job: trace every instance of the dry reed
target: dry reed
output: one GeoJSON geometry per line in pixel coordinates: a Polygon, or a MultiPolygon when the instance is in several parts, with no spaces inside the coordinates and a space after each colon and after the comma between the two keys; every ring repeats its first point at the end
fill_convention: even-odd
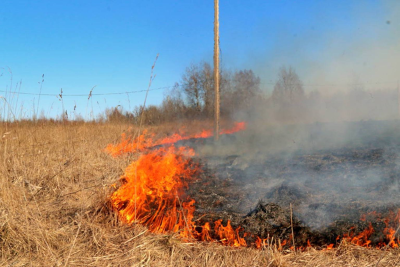
{"type": "MultiPolygon", "coordinates": [[[[215,243],[184,242],[174,235],[154,235],[141,226],[127,226],[118,221],[108,205],[108,196],[113,191],[111,185],[115,183],[133,157],[129,156],[113,159],[102,151],[108,143],[118,140],[121,132],[128,130],[129,124],[61,123],[57,124],[43,123],[12,123],[0,126],[0,229],[0,266],[374,266],[381,257],[380,266],[398,266],[400,258],[399,249],[384,251],[372,249],[367,249],[344,243],[338,248],[328,251],[320,251],[312,249],[302,253],[295,253],[267,248],[263,250],[228,248],[215,243]]],[[[171,132],[177,125],[164,125],[157,128],[159,134],[171,132]]],[[[191,130],[204,126],[204,123],[192,122],[191,130]]]]}

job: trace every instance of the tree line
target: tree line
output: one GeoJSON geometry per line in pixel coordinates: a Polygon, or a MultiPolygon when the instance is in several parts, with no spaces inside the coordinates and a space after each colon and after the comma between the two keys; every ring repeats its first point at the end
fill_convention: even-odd
{"type": "MultiPolygon", "coordinates": [[[[146,107],[138,106],[131,112],[127,111],[122,111],[121,108],[114,108],[106,110],[106,117],[108,121],[134,120],[136,121],[143,116],[143,119],[146,124],[155,124],[173,121],[179,119],[200,119],[213,118],[214,108],[214,83],[213,68],[208,62],[202,62],[197,64],[193,64],[186,68],[179,81],[166,93],[162,102],[159,106],[151,105],[146,107]]],[[[305,96],[302,84],[294,69],[282,67],[279,73],[279,76],[271,96],[268,97],[266,93],[261,89],[261,82],[259,77],[250,69],[238,70],[234,71],[220,70],[220,114],[223,119],[231,119],[237,114],[244,116],[250,116],[256,107],[268,106],[272,105],[276,108],[286,109],[294,104],[299,103],[305,98],[305,96]]]]}

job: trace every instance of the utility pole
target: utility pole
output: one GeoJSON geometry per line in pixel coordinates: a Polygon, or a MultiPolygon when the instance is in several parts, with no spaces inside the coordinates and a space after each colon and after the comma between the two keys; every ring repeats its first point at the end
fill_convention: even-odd
{"type": "Polygon", "coordinates": [[[397,100],[398,106],[398,110],[397,119],[400,119],[400,94],[399,79],[397,82],[397,87],[398,101],[397,100]]]}
{"type": "Polygon", "coordinates": [[[215,125],[214,140],[218,142],[219,136],[219,128],[220,106],[219,83],[219,0],[214,0],[214,55],[214,82],[215,104],[214,111],[215,121],[215,125]]]}

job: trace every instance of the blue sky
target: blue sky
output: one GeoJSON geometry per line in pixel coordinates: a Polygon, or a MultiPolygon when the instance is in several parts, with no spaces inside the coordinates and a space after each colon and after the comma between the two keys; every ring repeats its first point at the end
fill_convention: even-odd
{"type": "MultiPolygon", "coordinates": [[[[203,61],[212,62],[213,48],[213,0],[181,1],[135,1],[109,0],[87,1],[82,0],[54,1],[39,1],[3,0],[0,10],[0,96],[8,97],[12,106],[19,111],[23,108],[25,116],[32,115],[33,103],[37,109],[38,95],[19,95],[18,99],[2,92],[22,81],[20,92],[37,94],[40,90],[40,83],[43,74],[42,94],[58,94],[62,88],[64,94],[88,94],[94,85],[93,94],[145,90],[148,86],[151,66],[158,53],[159,57],[155,69],[156,76],[152,85],[153,89],[172,85],[179,81],[184,69],[192,63],[203,61]]],[[[295,67],[309,92],[312,84],[324,84],[341,86],[355,80],[370,83],[396,83],[400,57],[399,4],[395,1],[350,0],[312,1],[277,0],[259,1],[220,0],[220,37],[222,66],[227,69],[253,69],[260,77],[266,91],[271,91],[279,68],[284,65],[295,67]]],[[[128,110],[143,102],[144,93],[94,96],[89,103],[86,96],[64,97],[64,107],[71,115],[76,104],[76,113],[84,117],[93,108],[95,114],[106,108],[121,105],[128,110]]],[[[44,96],[40,97],[39,110],[51,116],[61,113],[62,103],[54,96],[44,96]]],[[[165,93],[164,89],[149,92],[148,104],[160,104],[165,93]]],[[[325,90],[334,90],[327,86],[318,89],[325,90]]]]}

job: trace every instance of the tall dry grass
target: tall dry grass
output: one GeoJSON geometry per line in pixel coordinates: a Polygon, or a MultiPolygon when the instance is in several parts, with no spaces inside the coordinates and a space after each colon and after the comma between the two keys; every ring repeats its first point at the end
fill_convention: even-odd
{"type": "MultiPolygon", "coordinates": [[[[140,226],[127,226],[119,222],[107,203],[108,196],[113,191],[111,185],[115,183],[134,156],[113,159],[102,151],[109,142],[117,141],[121,133],[128,130],[130,124],[61,123],[26,123],[0,124],[0,266],[374,266],[382,258],[379,266],[399,266],[400,255],[399,250],[382,251],[362,248],[343,243],[339,248],[329,251],[319,251],[312,249],[304,253],[282,252],[271,249],[262,250],[229,248],[213,243],[185,242],[173,235],[153,235],[140,226]]],[[[154,129],[160,134],[171,132],[176,129],[176,125],[165,125],[154,129]]],[[[204,123],[193,122],[189,129],[204,127],[204,123]]]]}

